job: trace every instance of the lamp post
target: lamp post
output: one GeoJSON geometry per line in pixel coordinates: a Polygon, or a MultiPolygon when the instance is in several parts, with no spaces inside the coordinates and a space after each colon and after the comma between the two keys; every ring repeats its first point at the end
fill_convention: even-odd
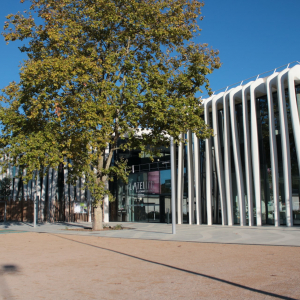
{"type": "Polygon", "coordinates": [[[176,180],[175,182],[176,174],[176,166],[175,151],[175,147],[173,137],[171,137],[170,140],[170,149],[171,169],[171,197],[172,217],[172,234],[176,234],[176,198],[175,200],[176,194],[176,180]]]}

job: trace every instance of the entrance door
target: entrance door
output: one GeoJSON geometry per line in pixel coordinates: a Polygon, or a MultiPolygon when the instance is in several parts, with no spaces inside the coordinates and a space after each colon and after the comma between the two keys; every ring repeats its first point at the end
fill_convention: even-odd
{"type": "Polygon", "coordinates": [[[171,214],[171,200],[170,196],[165,196],[161,195],[160,198],[160,223],[166,223],[171,222],[172,215],[171,214]]]}
{"type": "Polygon", "coordinates": [[[160,196],[159,201],[160,199],[160,223],[165,223],[166,221],[165,205],[165,196],[160,196]]]}

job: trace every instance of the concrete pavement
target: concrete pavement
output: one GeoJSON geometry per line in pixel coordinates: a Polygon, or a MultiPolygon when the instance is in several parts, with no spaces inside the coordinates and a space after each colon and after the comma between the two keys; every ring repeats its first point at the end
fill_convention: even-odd
{"type": "Polygon", "coordinates": [[[236,244],[257,245],[296,246],[300,246],[300,227],[278,227],[270,226],[254,227],[226,226],[216,225],[212,226],[202,225],[176,225],[176,234],[172,235],[172,224],[154,223],[113,222],[106,224],[113,227],[118,224],[130,229],[118,230],[108,230],[95,232],[88,230],[81,230],[85,228],[91,228],[91,223],[86,222],[76,223],[59,222],[55,223],[47,223],[39,224],[34,228],[32,223],[14,222],[8,222],[0,224],[0,230],[10,230],[36,232],[44,232],[56,234],[63,234],[78,235],[133,239],[159,240],[170,241],[179,241],[209,243],[236,244]]]}

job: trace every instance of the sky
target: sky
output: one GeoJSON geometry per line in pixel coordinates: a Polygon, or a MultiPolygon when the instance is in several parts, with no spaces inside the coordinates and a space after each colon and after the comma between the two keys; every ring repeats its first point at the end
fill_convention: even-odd
{"type": "MultiPolygon", "coordinates": [[[[222,64],[221,68],[213,72],[209,77],[211,87],[214,91],[248,78],[284,65],[294,61],[300,61],[299,17],[300,7],[300,0],[254,0],[250,1],[228,0],[206,0],[202,12],[204,19],[198,23],[202,31],[200,36],[194,41],[201,44],[206,43],[215,50],[219,50],[222,64]]],[[[3,36],[0,36],[0,90],[12,81],[19,82],[19,66],[21,61],[26,59],[26,55],[20,53],[18,47],[22,46],[23,42],[13,42],[6,45],[3,36]]],[[[29,5],[28,1],[21,5],[20,0],[2,0],[0,12],[0,29],[4,24],[6,15],[27,9],[29,5]]]]}

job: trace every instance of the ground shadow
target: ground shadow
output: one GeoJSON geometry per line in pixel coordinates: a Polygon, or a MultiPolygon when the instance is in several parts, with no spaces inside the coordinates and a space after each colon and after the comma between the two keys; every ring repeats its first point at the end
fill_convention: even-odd
{"type": "MultiPolygon", "coordinates": [[[[11,226],[28,226],[33,228],[34,227],[33,223],[29,222],[15,221],[7,221],[5,222],[1,222],[0,225],[4,225],[4,228],[8,228],[11,226]]],[[[47,223],[47,225],[64,225],[70,227],[77,227],[85,229],[90,229],[93,227],[80,224],[74,224],[66,222],[57,222],[53,223],[47,223]]],[[[44,223],[36,223],[36,227],[41,227],[46,224],[44,223]]]]}
{"type": "Polygon", "coordinates": [[[157,265],[163,266],[171,269],[202,277],[206,278],[233,286],[246,290],[264,295],[269,296],[280,299],[297,300],[294,298],[292,298],[261,290],[253,288],[243,285],[236,283],[223,279],[208,275],[188,270],[170,265],[150,260],[132,255],[118,251],[98,246],[74,240],[70,238],[65,237],[54,234],[51,234],[51,235],[67,240],[92,247],[111,252],[122,255],[142,261],[157,265]]]}
{"type": "Polygon", "coordinates": [[[0,297],[1,295],[3,299],[13,299],[12,295],[8,286],[6,283],[4,276],[6,274],[13,274],[19,271],[18,267],[15,265],[2,265],[0,269],[0,297]]]}

